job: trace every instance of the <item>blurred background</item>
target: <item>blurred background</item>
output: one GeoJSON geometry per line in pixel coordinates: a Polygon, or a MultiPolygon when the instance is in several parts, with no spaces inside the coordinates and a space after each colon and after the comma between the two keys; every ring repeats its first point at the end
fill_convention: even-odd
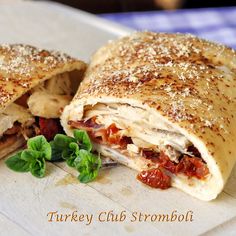
{"type": "Polygon", "coordinates": [[[65,4],[93,13],[98,13],[119,12],[142,11],[147,11],[167,9],[170,10],[178,9],[195,8],[217,7],[228,6],[236,6],[236,0],[179,0],[55,0],[58,2],[65,4]]]}
{"type": "MultiPolygon", "coordinates": [[[[129,29],[138,30],[145,30],[159,32],[178,33],[190,33],[209,40],[225,44],[236,49],[236,0],[52,0],[50,1],[60,3],[95,14],[98,16],[117,24],[128,27],[129,29]]],[[[33,0],[37,2],[41,0],[33,0]]],[[[13,1],[20,1],[18,0],[10,0],[13,1]]]]}

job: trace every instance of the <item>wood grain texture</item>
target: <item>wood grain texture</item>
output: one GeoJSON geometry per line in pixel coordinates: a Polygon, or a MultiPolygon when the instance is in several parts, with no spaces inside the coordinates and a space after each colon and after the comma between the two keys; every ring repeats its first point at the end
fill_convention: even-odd
{"type": "Polygon", "coordinates": [[[222,224],[217,226],[209,231],[203,234],[205,236],[219,236],[224,234],[221,232],[227,232],[227,236],[234,236],[236,232],[236,226],[235,228],[236,222],[236,217],[235,217],[230,220],[222,224]]]}
{"type": "MultiPolygon", "coordinates": [[[[93,188],[127,209],[134,211],[140,211],[146,213],[159,213],[161,214],[170,213],[175,210],[180,213],[186,212],[189,210],[193,211],[194,218],[193,222],[180,223],[176,222],[169,223],[172,227],[167,227],[168,223],[157,222],[151,223],[165,234],[183,235],[185,233],[188,235],[199,235],[229,220],[236,215],[236,199],[223,192],[217,199],[211,202],[203,202],[194,198],[190,197],[186,194],[178,190],[173,188],[163,191],[146,187],[136,180],[136,172],[120,165],[119,167],[105,171],[99,176],[98,181],[88,184],[93,188]]],[[[58,165],[64,170],[76,176],[77,173],[70,168],[69,168],[62,163],[58,165]]]]}
{"type": "Polygon", "coordinates": [[[27,236],[31,235],[28,231],[21,226],[14,222],[10,219],[8,218],[4,215],[0,213],[0,217],[1,235],[10,235],[27,236]]]}
{"type": "Polygon", "coordinates": [[[80,181],[64,181],[68,176],[66,172],[51,164],[48,164],[48,172],[46,177],[42,179],[33,178],[29,173],[23,174],[16,173],[11,171],[4,165],[3,160],[0,163],[0,177],[5,183],[0,186],[1,200],[0,211],[14,222],[23,226],[29,232],[34,235],[68,235],[66,234],[74,235],[81,233],[91,235],[94,231],[99,235],[105,235],[111,233],[114,229],[118,235],[123,235],[127,233],[127,227],[132,231],[130,235],[138,233],[143,234],[148,231],[155,233],[161,232],[159,230],[148,224],[130,223],[126,222],[122,223],[102,223],[95,219],[98,212],[113,210],[116,212],[120,212],[126,209],[103,194],[87,185],[78,183],[80,181]],[[94,219],[89,226],[84,222],[49,222],[48,212],[58,211],[58,213],[69,214],[76,210],[80,214],[94,214],[94,219]]]}

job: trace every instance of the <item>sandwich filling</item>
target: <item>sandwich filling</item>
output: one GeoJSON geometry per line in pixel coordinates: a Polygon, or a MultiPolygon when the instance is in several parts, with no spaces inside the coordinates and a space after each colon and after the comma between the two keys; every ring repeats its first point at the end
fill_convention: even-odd
{"type": "MultiPolygon", "coordinates": [[[[62,128],[59,121],[60,115],[63,109],[71,100],[74,94],[73,81],[69,73],[67,72],[53,77],[46,81],[40,84],[23,95],[10,105],[6,107],[4,111],[0,115],[0,151],[10,146],[17,141],[21,140],[15,149],[23,145],[27,139],[36,135],[42,134],[49,140],[53,139],[56,134],[62,132],[62,128]]],[[[3,156],[1,152],[0,152],[0,156],[3,156]]]]}
{"type": "Polygon", "coordinates": [[[168,123],[159,117],[148,112],[141,108],[131,106],[127,104],[103,104],[99,103],[93,106],[87,105],[84,109],[84,114],[81,120],[69,120],[68,124],[73,128],[77,128],[86,130],[93,142],[99,146],[104,146],[109,152],[116,151],[116,155],[122,155],[126,158],[134,160],[138,170],[142,170],[137,177],[140,181],[152,187],[165,189],[171,186],[171,177],[174,175],[183,175],[189,178],[195,178],[203,181],[208,177],[209,173],[207,165],[202,158],[199,152],[187,138],[168,123]]]}

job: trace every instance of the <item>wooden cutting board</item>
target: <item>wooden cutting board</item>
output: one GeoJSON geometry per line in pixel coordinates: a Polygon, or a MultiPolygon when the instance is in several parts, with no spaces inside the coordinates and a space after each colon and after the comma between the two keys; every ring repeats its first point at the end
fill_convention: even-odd
{"type": "MultiPolygon", "coordinates": [[[[110,235],[197,235],[202,234],[211,235],[236,234],[236,168],[233,172],[224,191],[217,200],[210,202],[203,202],[193,198],[173,188],[163,191],[152,189],[144,186],[135,179],[136,175],[135,171],[122,166],[102,171],[96,181],[86,185],[78,182],[76,178],[77,173],[66,167],[63,163],[57,164],[48,163],[48,168],[47,176],[42,179],[33,178],[30,174],[21,174],[13,172],[6,168],[3,159],[0,163],[0,235],[110,235]],[[162,217],[174,215],[186,215],[188,211],[192,214],[192,221],[169,221],[165,220],[155,221],[155,216],[162,217]],[[67,221],[56,221],[55,214],[66,216],[64,214],[73,215],[67,217],[67,221]],[[144,215],[148,216],[145,223],[144,215]],[[149,220],[152,215],[153,223],[149,220]],[[137,216],[141,215],[140,220],[137,216]]],[[[103,20],[89,14],[59,5],[47,2],[25,2],[13,4],[0,4],[0,43],[26,43],[45,48],[61,50],[81,59],[87,60],[94,51],[107,41],[128,34],[131,30],[103,20]]]]}

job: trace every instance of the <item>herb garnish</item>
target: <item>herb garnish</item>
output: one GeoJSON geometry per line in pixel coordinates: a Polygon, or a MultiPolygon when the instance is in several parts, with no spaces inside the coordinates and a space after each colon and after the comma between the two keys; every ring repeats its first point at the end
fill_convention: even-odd
{"type": "Polygon", "coordinates": [[[32,175],[36,177],[41,178],[45,176],[46,166],[45,160],[50,160],[51,158],[51,147],[44,136],[40,135],[32,138],[27,141],[27,149],[24,150],[11,157],[5,162],[8,167],[13,170],[19,172],[26,172],[30,171],[32,175]]]}
{"type": "Polygon", "coordinates": [[[101,161],[100,157],[92,153],[92,144],[88,135],[86,131],[80,130],[74,130],[74,137],[70,137],[66,135],[62,134],[57,134],[54,138],[54,140],[49,143],[44,136],[40,135],[29,139],[27,142],[27,149],[19,152],[5,161],[6,165],[11,169],[18,172],[28,172],[30,171],[32,175],[36,177],[41,178],[45,176],[46,168],[46,161],[59,161],[63,160],[66,161],[67,165],[76,169],[79,173],[78,179],[83,183],[89,182],[95,179],[101,166],[101,161]]]}

